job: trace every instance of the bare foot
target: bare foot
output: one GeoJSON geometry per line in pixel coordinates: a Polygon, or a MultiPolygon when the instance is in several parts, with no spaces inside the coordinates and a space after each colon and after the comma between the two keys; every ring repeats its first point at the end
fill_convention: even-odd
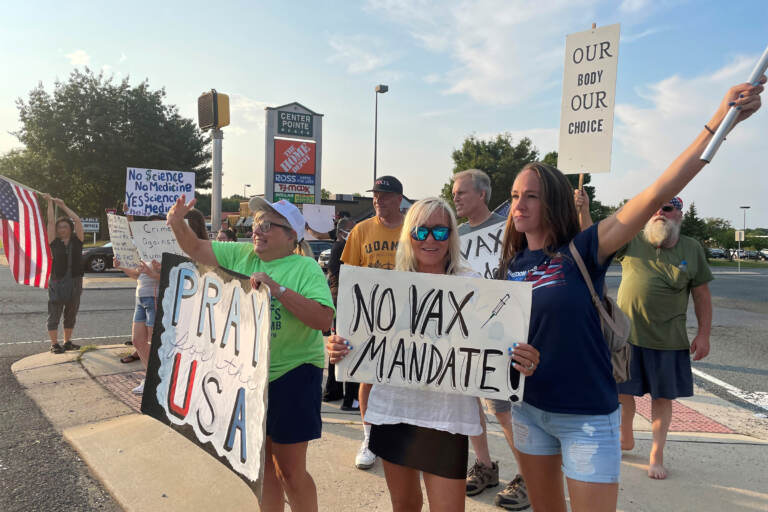
{"type": "Polygon", "coordinates": [[[649,478],[653,479],[664,480],[667,476],[667,472],[662,464],[649,464],[648,470],[648,474],[649,478]]]}

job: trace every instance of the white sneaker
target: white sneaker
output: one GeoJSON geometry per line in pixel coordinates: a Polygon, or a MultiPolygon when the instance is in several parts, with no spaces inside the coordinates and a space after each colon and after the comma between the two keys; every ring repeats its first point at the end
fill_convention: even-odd
{"type": "Polygon", "coordinates": [[[355,466],[359,469],[369,469],[373,466],[376,459],[376,455],[368,449],[367,441],[363,441],[355,459],[355,466]]]}
{"type": "Polygon", "coordinates": [[[136,387],[132,389],[132,393],[136,394],[137,395],[142,395],[144,390],[145,380],[146,379],[142,379],[141,383],[136,387]]]}

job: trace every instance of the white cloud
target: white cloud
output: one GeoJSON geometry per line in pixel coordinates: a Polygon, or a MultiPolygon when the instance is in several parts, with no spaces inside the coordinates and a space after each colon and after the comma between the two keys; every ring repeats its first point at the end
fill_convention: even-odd
{"type": "MultiPolygon", "coordinates": [[[[708,75],[689,77],[675,75],[637,90],[650,106],[644,108],[627,104],[617,104],[615,113],[616,119],[612,168],[611,176],[593,174],[593,183],[598,186],[598,199],[611,205],[632,196],[650,184],[702,130],[704,124],[709,120],[729,86],[745,80],[758,56],[736,56],[723,67],[708,75]]],[[[752,205],[749,216],[760,225],[768,226],[768,204],[763,200],[766,188],[764,134],[766,130],[766,113],[760,111],[730,134],[716,156],[681,193],[687,204],[695,201],[700,217],[721,217],[734,221],[738,220],[740,204],[752,205]]]]}
{"type": "Polygon", "coordinates": [[[265,122],[265,108],[274,104],[258,100],[253,99],[241,94],[235,93],[230,95],[230,111],[233,125],[236,118],[251,124],[255,124],[263,131],[265,122]]]}
{"type": "Polygon", "coordinates": [[[335,52],[327,60],[331,63],[339,63],[345,66],[348,73],[357,74],[378,70],[392,62],[394,58],[391,54],[385,51],[383,43],[378,39],[360,35],[350,36],[335,35],[330,38],[329,44],[335,52]]]}
{"type": "Polygon", "coordinates": [[[128,58],[124,52],[122,52],[118,62],[121,63],[127,60],[127,58],[128,58]]]}
{"type": "Polygon", "coordinates": [[[90,62],[91,57],[83,50],[77,50],[73,52],[65,55],[65,56],[70,62],[74,66],[87,66],[90,62]]]}
{"type": "Polygon", "coordinates": [[[455,63],[454,68],[444,75],[447,93],[468,95],[480,103],[491,104],[517,104],[527,101],[544,90],[560,84],[559,75],[563,62],[564,36],[578,26],[588,27],[594,16],[594,6],[600,0],[557,0],[550,2],[531,3],[526,1],[488,0],[483,2],[412,0],[392,0],[368,3],[368,9],[382,11],[395,22],[404,25],[416,40],[429,50],[448,53],[455,63]]]}
{"type": "Polygon", "coordinates": [[[667,31],[672,29],[669,27],[654,27],[656,28],[651,28],[638,33],[632,34],[622,34],[620,38],[620,44],[628,44],[633,43],[639,40],[644,38],[658,33],[667,31]]]}
{"type": "Polygon", "coordinates": [[[624,0],[620,6],[620,11],[624,12],[631,13],[642,11],[649,7],[650,1],[648,0],[624,0]]]}

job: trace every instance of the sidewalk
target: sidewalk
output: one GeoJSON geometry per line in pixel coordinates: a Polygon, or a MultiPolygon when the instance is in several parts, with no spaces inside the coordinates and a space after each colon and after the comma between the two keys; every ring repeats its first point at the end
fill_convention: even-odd
{"type": "MultiPolygon", "coordinates": [[[[139,362],[124,365],[117,358],[131,349],[123,345],[97,347],[87,352],[56,355],[46,352],[17,361],[11,368],[18,380],[55,427],[78,452],[94,474],[127,511],[259,510],[255,497],[239,477],[181,435],[153,419],[139,414],[140,399],[129,392],[144,375],[139,362]]],[[[743,510],[768,510],[768,428],[752,414],[697,388],[695,398],[675,401],[675,416],[665,455],[670,475],[666,481],[650,481],[645,472],[650,441],[649,402],[638,401],[636,448],[623,457],[618,510],[634,511],[743,510]]],[[[317,485],[321,511],[387,511],[391,508],[380,462],[370,471],[356,470],[352,464],[362,436],[358,414],[339,411],[339,402],[323,405],[323,438],[309,444],[308,465],[317,485]]],[[[515,462],[497,423],[489,417],[489,443],[493,459],[500,459],[502,486],[516,474],[515,462]]],[[[491,502],[501,486],[466,500],[466,511],[499,511],[491,502]]]]}

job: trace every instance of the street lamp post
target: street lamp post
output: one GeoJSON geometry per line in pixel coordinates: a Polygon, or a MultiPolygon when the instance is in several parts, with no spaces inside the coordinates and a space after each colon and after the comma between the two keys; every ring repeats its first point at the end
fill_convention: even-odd
{"type": "Polygon", "coordinates": [[[249,184],[244,184],[243,187],[243,198],[247,200],[248,198],[246,194],[246,188],[250,188],[252,186],[249,184]]]}
{"type": "Polygon", "coordinates": [[[375,116],[374,139],[374,164],[373,168],[374,172],[374,183],[377,176],[377,128],[378,106],[378,95],[388,92],[388,85],[380,84],[375,87],[375,116]]]}
{"type": "MultiPolygon", "coordinates": [[[[743,234],[744,240],[746,237],[746,212],[751,206],[739,206],[743,211],[743,234]]],[[[742,255],[741,250],[741,238],[738,243],[738,272],[740,272],[740,264],[742,255]]]]}

